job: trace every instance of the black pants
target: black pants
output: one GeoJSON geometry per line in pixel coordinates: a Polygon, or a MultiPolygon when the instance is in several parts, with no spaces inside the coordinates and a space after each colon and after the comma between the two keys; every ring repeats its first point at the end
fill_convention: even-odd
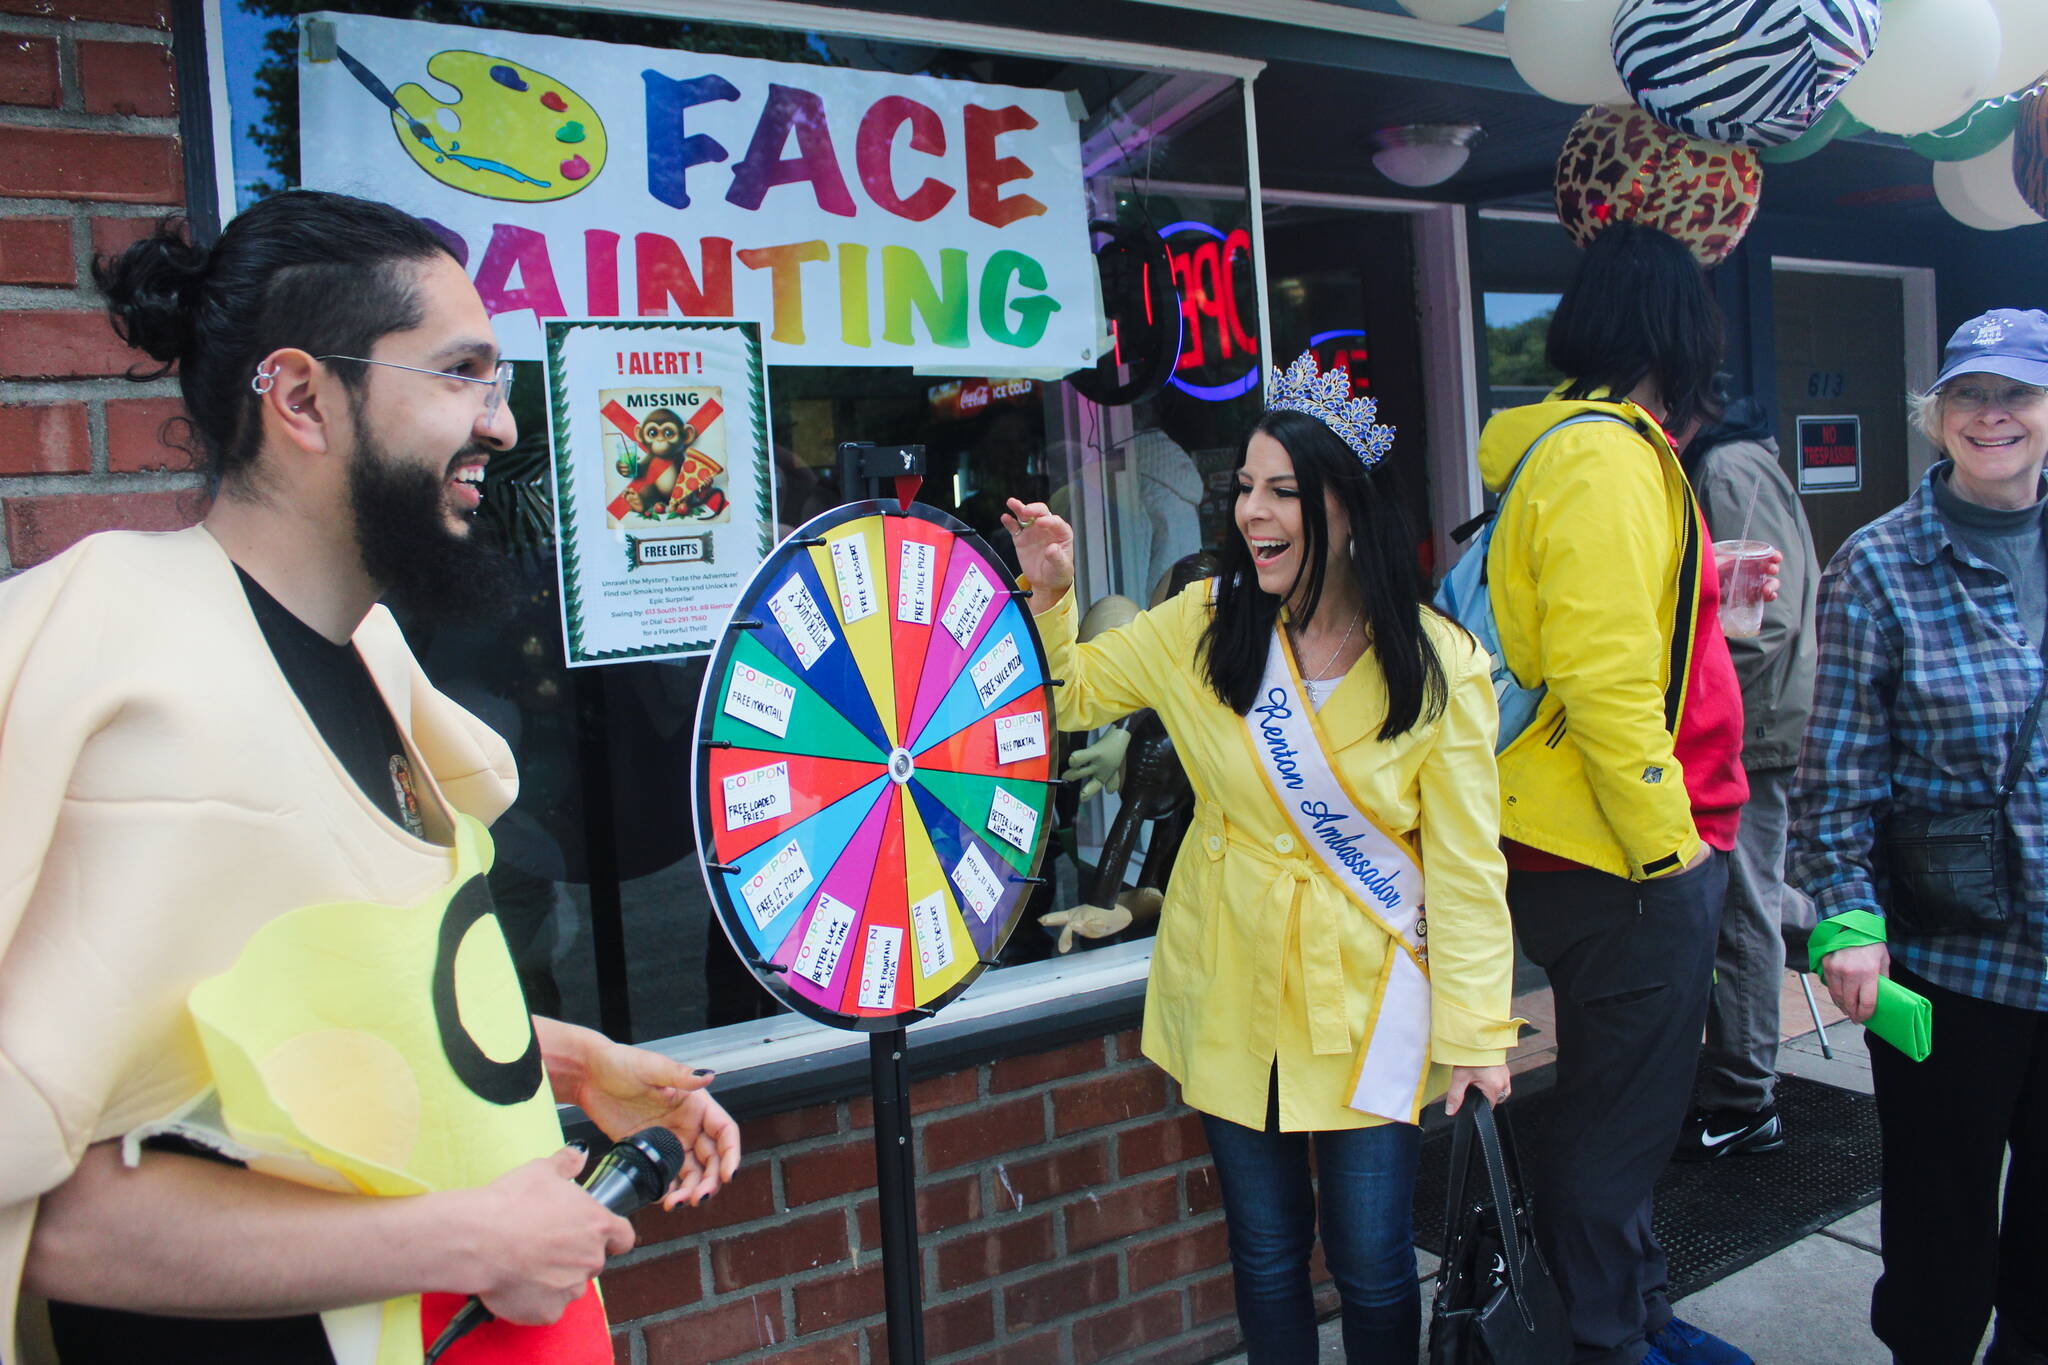
{"type": "Polygon", "coordinates": [[[1553,989],[1558,1041],[1556,1118],[1532,1152],[1539,1240],[1566,1299],[1577,1348],[1575,1362],[1632,1365],[1648,1351],[1644,1338],[1670,1320],[1665,1257],[1651,1230],[1652,1193],[1686,1117],[1710,990],[1727,869],[1718,852],[1696,869],[1640,884],[1596,871],[1510,872],[1507,899],[1523,950],[1546,971],[1553,989]]]}
{"type": "Polygon", "coordinates": [[[1894,965],[1893,979],[1928,997],[1933,1009],[1932,1052],[1917,1065],[1874,1034],[1868,1034],[1883,1141],[1882,1274],[1872,1295],[1872,1331],[1891,1349],[1896,1365],[1969,1365],[1995,1305],[2005,1343],[2048,1353],[2048,1246],[2043,1229],[2048,1213],[2048,1013],[2013,1009],[1940,988],[1894,965]],[[2009,1149],[2002,1224],[1997,1190],[2009,1149]]]}

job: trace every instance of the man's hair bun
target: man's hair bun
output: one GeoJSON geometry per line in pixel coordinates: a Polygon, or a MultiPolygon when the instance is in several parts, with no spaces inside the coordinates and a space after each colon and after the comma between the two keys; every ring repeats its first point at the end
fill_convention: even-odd
{"type": "Polygon", "coordinates": [[[191,317],[196,286],[206,275],[211,253],[189,241],[186,222],[176,217],[164,219],[150,236],[138,241],[118,255],[96,258],[93,268],[94,281],[106,298],[115,329],[124,341],[168,366],[184,357],[193,336],[191,317]]]}

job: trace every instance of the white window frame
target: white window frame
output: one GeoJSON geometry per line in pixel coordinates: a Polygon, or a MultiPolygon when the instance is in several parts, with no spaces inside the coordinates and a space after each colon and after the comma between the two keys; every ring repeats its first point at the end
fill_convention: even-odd
{"type": "MultiPolygon", "coordinates": [[[[1427,454],[1435,564],[1446,571],[1460,550],[1448,533],[1483,509],[1484,490],[1474,456],[1479,428],[1479,379],[1475,366],[1477,340],[1466,211],[1462,205],[1443,202],[1274,188],[1259,190],[1260,205],[1306,206],[1404,215],[1412,219],[1425,407],[1430,435],[1427,454]]],[[[1255,251],[1259,266],[1261,338],[1271,338],[1270,299],[1267,292],[1263,215],[1253,215],[1255,251]]],[[[1232,187],[1156,180],[1145,182],[1145,188],[1162,194],[1217,198],[1238,194],[1232,187]]]]}
{"type": "MultiPolygon", "coordinates": [[[[1241,85],[1248,161],[1246,191],[1256,204],[1261,194],[1254,81],[1266,64],[1259,60],[1138,43],[1018,29],[953,20],[874,13],[778,0],[511,0],[538,8],[604,11],[908,42],[922,45],[1071,60],[1078,64],[1192,72],[1235,79],[1241,85]]],[[[1151,939],[986,974],[930,1024],[963,1022],[1142,980],[1149,972],[1151,939]]],[[[866,1034],[828,1028],[793,1013],[654,1041],[647,1046],[732,1077],[747,1068],[802,1057],[824,1062],[867,1050],[866,1034]]],[[[236,137],[230,108],[221,13],[222,0],[206,0],[204,9],[220,222],[229,222],[238,211],[233,159],[236,137]]],[[[1261,215],[1251,215],[1261,335],[1270,335],[1261,215]]],[[[1103,524],[1101,509],[1089,509],[1088,522],[1103,524]]]]}

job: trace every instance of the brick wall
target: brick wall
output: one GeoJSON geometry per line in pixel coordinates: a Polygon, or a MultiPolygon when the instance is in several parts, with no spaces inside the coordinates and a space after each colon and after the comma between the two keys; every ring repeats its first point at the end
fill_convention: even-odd
{"type": "Polygon", "coordinates": [[[92,292],[87,272],[91,253],[120,249],[184,199],[166,4],[158,0],[0,0],[0,575],[45,559],[83,535],[110,525],[165,530],[195,520],[201,507],[198,479],[183,452],[161,444],[158,431],[178,409],[174,379],[136,385],[119,376],[145,358],[120,344],[92,292]]]}
{"type": "MultiPolygon", "coordinates": [[[[944,1365],[1059,1365],[1100,1361],[1197,1362],[1216,1359],[1239,1348],[1218,1192],[1197,1117],[1178,1102],[1171,1082],[1139,1056],[1133,1031],[942,1075],[913,1088],[928,1358],[944,1365]]],[[[639,1216],[642,1244],[603,1276],[621,1365],[689,1365],[726,1360],[784,1365],[887,1365],[870,1102],[864,1097],[744,1122],[747,1158],[736,1182],[700,1211],[639,1216]]]]}

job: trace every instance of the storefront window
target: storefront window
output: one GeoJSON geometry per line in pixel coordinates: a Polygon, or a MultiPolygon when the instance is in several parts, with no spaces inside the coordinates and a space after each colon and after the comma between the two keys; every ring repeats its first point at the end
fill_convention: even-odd
{"type": "MultiPolygon", "coordinates": [[[[843,502],[833,458],[840,441],[924,445],[929,465],[920,499],[955,514],[1010,557],[998,520],[1006,498],[1048,499],[1078,526],[1083,601],[1118,592],[1144,604],[1175,561],[1213,542],[1227,521],[1227,474],[1257,397],[1264,364],[1248,190],[1192,196],[1163,186],[1249,184],[1243,84],[1235,77],[559,7],[370,1],[353,12],[485,30],[1059,91],[1077,116],[1090,218],[1160,239],[1179,287],[1181,322],[1174,382],[1135,403],[1099,404],[1058,373],[961,373],[940,367],[769,364],[779,531],[843,502]]],[[[429,675],[508,737],[521,764],[522,796],[494,830],[500,857],[491,879],[506,931],[535,1007],[647,1040],[762,1016],[777,1008],[736,959],[709,909],[695,846],[690,773],[702,660],[565,668],[558,602],[545,386],[539,361],[520,359],[513,400],[521,443],[491,463],[484,512],[517,550],[525,575],[511,623],[464,628],[407,623],[429,675]]],[[[221,0],[220,23],[232,135],[232,209],[299,183],[306,139],[336,134],[301,126],[298,82],[312,5],[282,0],[221,0]]],[[[1113,811],[1099,804],[1078,811],[1051,855],[1053,877],[1014,934],[1001,965],[1047,957],[1055,940],[1035,919],[1077,897],[1113,811]]],[[[651,225],[610,224],[627,239],[651,225]]]]}
{"type": "Polygon", "coordinates": [[[1563,379],[1545,362],[1545,345],[1548,327],[1560,297],[1556,294],[1488,292],[1484,297],[1488,377],[1494,412],[1509,406],[1536,401],[1563,379]]]}

